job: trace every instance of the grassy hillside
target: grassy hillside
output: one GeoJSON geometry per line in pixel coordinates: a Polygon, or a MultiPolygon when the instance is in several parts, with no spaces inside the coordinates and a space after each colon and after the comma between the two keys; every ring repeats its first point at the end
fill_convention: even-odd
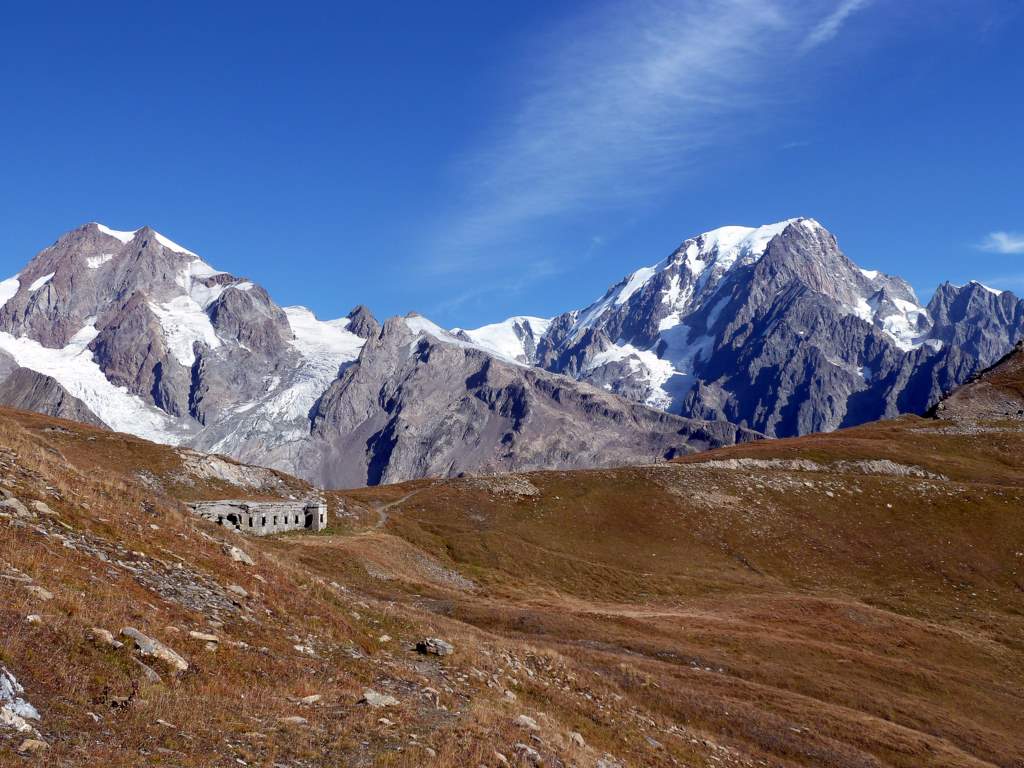
{"type": "Polygon", "coordinates": [[[330,529],[251,540],[190,517],[179,501],[223,496],[300,497],[313,491],[294,479],[34,415],[0,413],[0,485],[27,509],[0,508],[0,663],[15,675],[41,719],[32,723],[49,748],[33,757],[16,756],[27,736],[0,726],[0,766],[33,760],[44,765],[293,766],[535,765],[624,766],[1024,766],[1024,435],[1018,421],[970,423],[907,418],[826,435],[744,445],[663,464],[619,470],[548,472],[415,483],[329,494],[330,529]],[[187,658],[189,670],[177,675],[164,663],[141,657],[161,681],[149,681],[135,654],[88,638],[92,628],[136,628],[187,658]],[[427,635],[445,638],[456,647],[451,656],[420,655],[413,646],[427,635]],[[367,688],[396,699],[381,710],[360,702],[367,688]],[[231,546],[244,550],[254,565],[233,561],[231,546]]]}

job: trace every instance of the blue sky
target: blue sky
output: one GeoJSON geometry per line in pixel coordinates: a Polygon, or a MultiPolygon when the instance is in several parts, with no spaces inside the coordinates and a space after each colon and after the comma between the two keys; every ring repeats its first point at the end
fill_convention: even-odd
{"type": "Polygon", "coordinates": [[[382,317],[415,309],[446,325],[470,327],[515,314],[549,315],[588,303],[627,272],[665,257],[683,238],[724,224],[760,224],[800,215],[816,217],[836,234],[846,253],[863,266],[904,275],[926,298],[940,281],[976,279],[1024,294],[1024,8],[1015,0],[626,0],[580,3],[521,2],[506,4],[471,2],[360,4],[24,3],[8,8],[0,32],[0,271],[10,275],[62,232],[94,219],[121,230],[148,224],[226,270],[258,280],[283,304],[306,303],[322,317],[338,316],[360,301],[382,317]]]}

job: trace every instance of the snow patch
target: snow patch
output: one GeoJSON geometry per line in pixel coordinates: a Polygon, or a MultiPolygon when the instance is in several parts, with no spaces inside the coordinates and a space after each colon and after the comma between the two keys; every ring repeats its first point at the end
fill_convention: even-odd
{"type": "Polygon", "coordinates": [[[971,283],[980,287],[986,291],[994,295],[998,296],[1002,295],[1004,291],[990,287],[978,281],[972,280],[971,283]]]}
{"type": "Polygon", "coordinates": [[[16,295],[20,288],[20,282],[17,276],[0,281],[0,309],[12,298],[16,295]]]}
{"type": "Polygon", "coordinates": [[[102,265],[112,260],[114,256],[112,253],[105,253],[99,256],[93,256],[87,257],[86,262],[88,269],[97,269],[102,265]]]}
{"type": "Polygon", "coordinates": [[[859,271],[867,278],[872,281],[878,278],[880,271],[876,270],[871,270],[860,268],[859,267],[859,271]]]}
{"type": "Polygon", "coordinates": [[[182,439],[181,428],[172,417],[147,404],[123,387],[116,387],[108,380],[94,359],[88,345],[99,333],[93,325],[86,325],[61,349],[51,349],[27,337],[15,337],[5,332],[0,332],[0,348],[12,356],[18,365],[52,377],[72,395],[83,401],[90,410],[112,429],[133,434],[155,442],[177,444],[182,439]]]}
{"type": "Polygon", "coordinates": [[[874,322],[891,338],[898,348],[905,352],[910,351],[918,347],[924,342],[927,331],[920,330],[922,324],[926,324],[930,318],[926,309],[910,301],[893,297],[891,301],[897,311],[883,316],[877,312],[874,322]]]}
{"type": "Polygon", "coordinates": [[[874,313],[870,304],[864,297],[858,297],[856,305],[851,307],[847,305],[845,308],[859,318],[869,323],[873,323],[874,313]]]}
{"type": "Polygon", "coordinates": [[[529,367],[529,364],[500,353],[495,349],[473,341],[465,341],[426,318],[418,315],[413,315],[402,318],[408,329],[417,336],[424,335],[429,335],[442,342],[463,348],[477,350],[508,363],[522,367],[529,367]]]}
{"type": "Polygon", "coordinates": [[[315,402],[338,376],[343,365],[353,361],[357,358],[365,340],[339,327],[338,321],[321,321],[307,308],[299,306],[283,308],[294,336],[291,342],[302,358],[302,362],[289,386],[277,392],[281,380],[275,376],[268,384],[267,392],[273,394],[260,404],[258,414],[274,419],[306,419],[315,402]]]}
{"type": "Polygon", "coordinates": [[[202,342],[212,349],[221,346],[221,342],[208,316],[201,305],[189,295],[183,295],[161,304],[150,302],[149,307],[157,317],[172,355],[186,368],[191,368],[195,364],[194,342],[202,342]]]}
{"type": "Polygon", "coordinates": [[[658,270],[654,267],[644,267],[634,272],[626,279],[626,283],[623,288],[619,290],[614,300],[615,307],[623,304],[638,290],[644,286],[647,282],[658,270]]]}
{"type": "Polygon", "coordinates": [[[771,240],[780,234],[790,225],[800,220],[796,218],[754,228],[737,226],[728,226],[709,231],[695,239],[695,245],[699,245],[699,252],[714,257],[710,259],[702,258],[696,260],[712,262],[723,271],[727,271],[738,263],[749,263],[756,260],[762,256],[771,240]]]}
{"type": "MultiPolygon", "coordinates": [[[[196,254],[162,235],[159,233],[154,232],[154,235],[157,241],[164,247],[177,252],[193,256],[198,260],[199,258],[196,254]]],[[[205,265],[208,269],[213,270],[207,265],[205,265]]],[[[220,273],[213,271],[216,275],[220,273]]]]}
{"type": "Polygon", "coordinates": [[[131,241],[134,237],[137,231],[120,231],[111,229],[100,223],[94,223],[100,232],[116,239],[125,244],[131,241]]]}
{"type": "Polygon", "coordinates": [[[34,292],[38,290],[48,283],[55,276],[55,271],[38,278],[30,284],[29,289],[30,292],[34,292]]]}
{"type": "MultiPolygon", "coordinates": [[[[517,362],[530,362],[530,356],[527,352],[525,338],[528,334],[535,344],[542,338],[551,323],[550,319],[527,316],[515,316],[498,323],[486,325],[476,329],[462,329],[462,333],[468,336],[472,342],[500,357],[517,362]]],[[[461,329],[453,329],[452,334],[457,333],[461,329]]]]}
{"type": "Polygon", "coordinates": [[[225,287],[218,284],[208,285],[203,281],[208,278],[227,273],[215,270],[203,261],[197,258],[188,264],[175,278],[176,283],[183,288],[190,298],[204,310],[212,304],[224,291],[225,287]]]}

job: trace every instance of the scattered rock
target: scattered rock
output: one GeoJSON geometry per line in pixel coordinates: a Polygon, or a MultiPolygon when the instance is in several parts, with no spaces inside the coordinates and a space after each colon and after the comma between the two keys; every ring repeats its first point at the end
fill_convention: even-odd
{"type": "Polygon", "coordinates": [[[515,718],[514,723],[517,726],[532,731],[539,731],[540,727],[536,721],[536,720],[524,714],[521,714],[515,718]]]}
{"type": "Polygon", "coordinates": [[[438,638],[426,638],[417,643],[416,650],[421,653],[442,656],[451,655],[454,651],[453,645],[442,639],[438,638]]]}
{"type": "Polygon", "coordinates": [[[197,631],[190,631],[188,636],[192,639],[209,643],[219,643],[219,638],[217,635],[205,633],[197,631]]]}
{"type": "Polygon", "coordinates": [[[37,513],[48,516],[60,516],[44,502],[39,500],[37,500],[30,503],[37,513]]]}
{"type": "Polygon", "coordinates": [[[375,708],[385,708],[399,705],[400,702],[395,698],[389,695],[379,693],[371,689],[366,689],[360,702],[375,708]]]}
{"type": "Polygon", "coordinates": [[[517,743],[513,746],[520,756],[531,764],[536,765],[540,765],[542,761],[540,754],[535,749],[524,743],[517,743]]]}
{"type": "Polygon", "coordinates": [[[321,700],[322,696],[318,694],[314,694],[302,698],[298,700],[298,703],[309,706],[313,705],[317,703],[321,700]]]}
{"type": "Polygon", "coordinates": [[[142,656],[158,658],[178,673],[182,673],[188,670],[189,664],[183,657],[159,641],[149,637],[136,629],[130,627],[126,627],[121,630],[121,636],[132,639],[142,656]]]}
{"type": "Polygon", "coordinates": [[[19,733],[35,733],[35,729],[26,721],[40,719],[38,711],[27,701],[20,696],[25,692],[23,688],[12,674],[0,663],[0,727],[12,728],[19,733]]]}
{"type": "Polygon", "coordinates": [[[25,739],[18,748],[17,750],[19,754],[28,755],[32,755],[41,753],[49,749],[49,745],[45,742],[38,739],[25,739]]]}
{"type": "Polygon", "coordinates": [[[4,508],[8,509],[16,516],[26,518],[32,516],[27,507],[15,497],[11,496],[0,502],[0,508],[4,508]]]}
{"type": "Polygon", "coordinates": [[[33,584],[25,585],[25,589],[37,598],[43,601],[48,601],[53,599],[54,595],[50,592],[42,587],[33,584]]]}
{"type": "Polygon", "coordinates": [[[255,564],[254,560],[244,551],[236,546],[229,546],[231,545],[225,547],[225,551],[234,562],[238,562],[250,566],[254,566],[255,564]]]}
{"type": "Polygon", "coordinates": [[[158,673],[149,666],[137,658],[132,657],[132,661],[137,665],[147,682],[154,684],[161,684],[162,680],[158,673]]]}
{"type": "Polygon", "coordinates": [[[236,584],[232,584],[227,587],[228,591],[242,598],[248,598],[249,594],[244,588],[236,584]]]}
{"type": "Polygon", "coordinates": [[[112,647],[116,649],[123,647],[123,644],[115,639],[111,632],[105,629],[97,627],[94,627],[86,632],[86,637],[97,645],[112,647]]]}

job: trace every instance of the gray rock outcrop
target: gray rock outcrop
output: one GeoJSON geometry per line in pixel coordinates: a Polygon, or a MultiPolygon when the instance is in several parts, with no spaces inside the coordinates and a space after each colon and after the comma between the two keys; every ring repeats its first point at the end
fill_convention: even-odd
{"type": "Polygon", "coordinates": [[[382,327],[367,307],[361,304],[355,307],[347,316],[349,322],[347,328],[348,331],[364,339],[376,338],[382,327]]]}
{"type": "Polygon", "coordinates": [[[758,437],[755,433],[724,423],[685,419],[634,403],[589,385],[531,367],[502,361],[417,317],[388,319],[377,339],[367,341],[356,364],[335,381],[321,399],[313,416],[313,450],[320,453],[317,480],[330,487],[393,482],[423,476],[447,476],[551,467],[607,466],[651,461],[758,437]]]}
{"type": "Polygon", "coordinates": [[[16,409],[32,411],[55,417],[102,427],[107,426],[80,400],[72,396],[52,377],[24,368],[19,367],[0,382],[0,405],[16,409]]]}

